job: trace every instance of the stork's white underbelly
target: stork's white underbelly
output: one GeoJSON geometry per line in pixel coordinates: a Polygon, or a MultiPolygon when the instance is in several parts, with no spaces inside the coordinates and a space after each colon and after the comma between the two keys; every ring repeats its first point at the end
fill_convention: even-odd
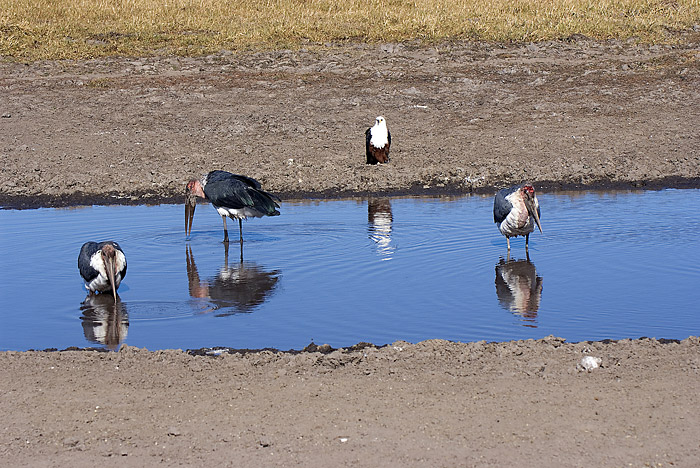
{"type": "Polygon", "coordinates": [[[218,213],[222,216],[226,216],[235,219],[245,219],[249,217],[263,217],[264,213],[251,207],[246,207],[238,209],[228,208],[224,207],[214,206],[218,213]]]}
{"type": "Polygon", "coordinates": [[[524,236],[534,231],[535,225],[534,219],[530,216],[524,203],[518,195],[518,192],[514,192],[505,198],[512,204],[512,209],[506,217],[498,226],[500,231],[504,236],[509,237],[524,236]]]}
{"type": "MultiPolygon", "coordinates": [[[[93,292],[111,292],[112,288],[107,277],[100,274],[94,279],[88,283],[85,284],[86,289],[93,292]]],[[[116,288],[118,289],[121,282],[121,274],[117,273],[115,277],[116,288]]]]}
{"type": "Polygon", "coordinates": [[[499,231],[505,236],[509,237],[524,236],[534,231],[535,225],[533,218],[528,216],[528,220],[524,223],[513,216],[511,220],[511,215],[508,215],[506,219],[499,224],[499,231]]]}

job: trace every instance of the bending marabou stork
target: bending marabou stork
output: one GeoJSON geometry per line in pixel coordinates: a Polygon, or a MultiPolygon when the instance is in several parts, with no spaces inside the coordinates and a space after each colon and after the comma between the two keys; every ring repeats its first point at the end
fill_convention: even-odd
{"type": "Polygon", "coordinates": [[[78,258],[78,269],[85,283],[85,288],[92,294],[97,292],[102,293],[111,291],[116,304],[117,299],[116,292],[127,271],[127,264],[125,256],[121,248],[118,243],[111,241],[106,241],[101,243],[91,242],[87,242],[82,246],[78,258]]]}
{"type": "Polygon", "coordinates": [[[216,170],[203,175],[201,179],[194,179],[189,181],[186,187],[185,214],[185,234],[190,236],[194,214],[198,197],[208,199],[223,219],[224,237],[223,243],[229,243],[226,221],[226,217],[239,220],[240,241],[242,245],[242,220],[251,217],[276,216],[280,214],[278,210],[280,199],[270,193],[263,191],[259,182],[252,178],[220,170],[216,170]]]}
{"type": "Polygon", "coordinates": [[[494,199],[494,221],[497,225],[499,230],[507,239],[508,251],[510,251],[510,237],[526,236],[526,252],[529,247],[529,234],[533,232],[535,223],[542,234],[540,219],[540,207],[533,186],[528,183],[523,184],[500,190],[496,195],[494,199]]]}
{"type": "Polygon", "coordinates": [[[389,153],[391,142],[391,135],[387,127],[385,118],[382,116],[378,116],[373,127],[369,128],[365,131],[366,139],[366,164],[370,164],[385,163],[389,162],[389,153]]]}

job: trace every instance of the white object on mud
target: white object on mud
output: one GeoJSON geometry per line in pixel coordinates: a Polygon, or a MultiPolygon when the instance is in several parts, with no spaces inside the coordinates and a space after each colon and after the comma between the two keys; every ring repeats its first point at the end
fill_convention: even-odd
{"type": "Polygon", "coordinates": [[[602,359],[598,357],[589,356],[585,356],[577,366],[578,371],[585,371],[590,372],[590,371],[599,367],[602,365],[602,359]]]}

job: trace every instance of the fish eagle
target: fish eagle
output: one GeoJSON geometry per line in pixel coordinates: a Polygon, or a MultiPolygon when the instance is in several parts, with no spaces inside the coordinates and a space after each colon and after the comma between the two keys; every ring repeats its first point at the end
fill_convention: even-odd
{"type": "Polygon", "coordinates": [[[389,162],[389,153],[391,142],[391,135],[387,127],[385,118],[382,116],[378,116],[373,127],[367,129],[365,133],[366,137],[366,164],[370,164],[385,163],[389,162]]]}

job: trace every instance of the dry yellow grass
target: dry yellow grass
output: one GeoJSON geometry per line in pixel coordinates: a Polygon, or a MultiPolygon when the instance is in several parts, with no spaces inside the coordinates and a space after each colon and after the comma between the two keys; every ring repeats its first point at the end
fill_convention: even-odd
{"type": "Polygon", "coordinates": [[[81,58],[112,55],[138,55],[158,53],[201,54],[225,48],[236,50],[252,48],[293,47],[305,41],[316,43],[353,40],[370,42],[385,41],[468,39],[491,41],[534,41],[561,38],[577,33],[600,39],[637,37],[648,42],[667,42],[672,40],[669,31],[685,30],[700,22],[700,0],[355,0],[21,0],[3,0],[0,12],[0,55],[18,59],[61,58],[81,58]]]}

